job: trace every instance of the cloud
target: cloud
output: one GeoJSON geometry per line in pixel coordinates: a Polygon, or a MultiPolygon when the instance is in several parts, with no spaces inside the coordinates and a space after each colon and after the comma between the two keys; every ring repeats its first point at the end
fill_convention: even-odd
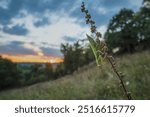
{"type": "Polygon", "coordinates": [[[74,42],[78,39],[77,38],[65,36],[64,39],[66,42],[74,42]]]}
{"type": "Polygon", "coordinates": [[[129,0],[129,5],[133,7],[132,8],[134,7],[136,10],[139,9],[140,6],[141,8],[143,0],[129,0]]]}
{"type": "Polygon", "coordinates": [[[102,0],[102,3],[101,4],[106,7],[109,8],[115,8],[117,6],[121,6],[119,7],[123,6],[127,6],[128,5],[128,1],[126,0],[102,0]]]}
{"type": "Polygon", "coordinates": [[[11,40],[10,45],[20,45],[24,44],[24,42],[18,41],[12,41],[11,40]]]}
{"type": "Polygon", "coordinates": [[[3,0],[1,1],[6,1],[1,3],[6,3],[8,4],[3,6],[5,6],[5,9],[1,7],[0,8],[0,13],[1,19],[0,20],[1,20],[0,24],[5,25],[7,25],[11,19],[12,18],[16,16],[22,7],[23,2],[21,1],[23,0],[3,0]]]}
{"type": "Polygon", "coordinates": [[[3,30],[6,34],[7,33],[15,35],[25,35],[29,32],[28,31],[23,25],[14,25],[16,26],[12,26],[10,29],[8,26],[3,27],[2,31],[3,30]]]}
{"type": "Polygon", "coordinates": [[[62,52],[61,54],[60,49],[58,49],[47,47],[41,47],[41,49],[43,52],[45,56],[49,56],[58,57],[62,57],[62,52]]]}
{"type": "Polygon", "coordinates": [[[40,56],[44,56],[44,54],[42,50],[38,47],[29,43],[24,43],[23,46],[24,48],[29,49],[33,51],[38,55],[40,56]]]}
{"type": "MultiPolygon", "coordinates": [[[[49,23],[47,25],[38,27],[33,24],[37,21],[39,21],[39,17],[35,15],[29,14],[28,15],[27,11],[21,11],[22,15],[24,13],[23,17],[16,17],[12,18],[8,27],[12,28],[16,26],[24,26],[28,31],[25,36],[22,36],[18,37],[17,35],[13,37],[12,35],[9,35],[10,38],[13,39],[17,41],[19,40],[31,42],[36,42],[34,43],[39,44],[42,42],[40,41],[49,43],[53,45],[60,45],[61,43],[65,43],[65,40],[63,39],[65,36],[72,37],[77,38],[75,39],[83,38],[87,31],[88,33],[89,31],[88,27],[84,26],[84,27],[80,25],[80,19],[79,22],[77,18],[75,18],[71,17],[67,14],[62,11],[63,12],[52,12],[46,11],[43,13],[43,17],[46,17],[49,23]]],[[[6,32],[4,32],[2,33],[5,38],[5,40],[9,36],[4,33],[6,32]]],[[[57,46],[56,48],[58,48],[57,46]]],[[[41,18],[42,20],[42,17],[41,18]]]]}
{"type": "Polygon", "coordinates": [[[50,23],[48,19],[49,18],[44,17],[42,18],[41,18],[38,20],[34,22],[34,24],[36,27],[40,27],[43,26],[41,27],[48,25],[50,23]]]}
{"type": "Polygon", "coordinates": [[[108,10],[106,8],[102,7],[101,7],[97,9],[99,13],[103,14],[104,15],[108,13],[108,10]]]}
{"type": "Polygon", "coordinates": [[[9,5],[11,1],[12,0],[1,0],[0,3],[0,8],[4,9],[8,9],[9,5]]]}
{"type": "Polygon", "coordinates": [[[13,41],[9,43],[5,45],[6,44],[1,44],[0,47],[0,54],[7,54],[12,55],[25,54],[32,55],[36,55],[36,53],[30,49],[26,48],[25,49],[22,45],[25,43],[17,41],[13,41]]]}
{"type": "Polygon", "coordinates": [[[37,45],[33,44],[20,41],[12,41],[7,44],[0,44],[0,54],[16,55],[31,55],[42,56],[40,57],[45,56],[49,56],[58,57],[62,57],[62,55],[59,49],[55,49],[50,47],[38,47],[37,45]]]}

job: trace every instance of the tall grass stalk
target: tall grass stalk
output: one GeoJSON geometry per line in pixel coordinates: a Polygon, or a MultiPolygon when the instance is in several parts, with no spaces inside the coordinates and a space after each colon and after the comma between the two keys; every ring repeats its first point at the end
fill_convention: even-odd
{"type": "Polygon", "coordinates": [[[90,26],[91,33],[93,34],[93,37],[92,37],[88,35],[87,34],[88,41],[89,39],[90,46],[92,50],[96,60],[97,65],[100,66],[102,61],[103,60],[107,60],[110,64],[112,68],[112,69],[117,76],[120,82],[120,86],[123,88],[124,94],[127,98],[129,100],[134,99],[131,97],[131,93],[127,91],[127,87],[126,89],[123,79],[124,77],[123,73],[118,70],[116,66],[116,61],[115,63],[114,57],[111,56],[108,52],[108,47],[105,41],[100,41],[101,35],[101,33],[97,31],[95,24],[95,22],[91,19],[91,15],[90,15],[88,10],[86,8],[84,2],[82,2],[81,9],[82,12],[85,13],[86,24],[89,24],[90,26]]]}

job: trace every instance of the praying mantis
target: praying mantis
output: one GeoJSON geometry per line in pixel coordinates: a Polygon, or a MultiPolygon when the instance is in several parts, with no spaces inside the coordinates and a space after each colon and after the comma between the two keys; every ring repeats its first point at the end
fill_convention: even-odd
{"type": "Polygon", "coordinates": [[[92,36],[87,35],[87,38],[89,42],[90,46],[91,49],[94,55],[96,62],[97,66],[101,66],[102,63],[106,57],[105,53],[107,52],[103,52],[107,50],[107,49],[104,45],[104,43],[99,42],[101,41],[97,42],[91,37],[92,36]]]}
{"type": "Polygon", "coordinates": [[[98,39],[96,39],[96,42],[94,39],[88,35],[87,34],[87,38],[89,42],[90,46],[95,57],[96,62],[98,67],[100,67],[103,61],[106,59],[108,60],[112,67],[114,72],[115,72],[118,77],[120,81],[120,83],[124,90],[125,94],[130,101],[132,98],[130,94],[130,92],[128,92],[126,88],[122,79],[123,75],[120,71],[119,73],[118,70],[116,68],[115,62],[113,57],[108,55],[107,53],[108,49],[106,45],[104,44],[106,43],[101,43],[99,39],[99,41],[98,43],[97,41],[98,39]]]}

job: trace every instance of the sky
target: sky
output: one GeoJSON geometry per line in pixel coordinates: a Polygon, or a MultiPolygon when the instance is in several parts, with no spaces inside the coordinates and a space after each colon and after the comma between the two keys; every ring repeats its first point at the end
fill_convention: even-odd
{"type": "Polygon", "coordinates": [[[123,8],[128,8],[133,10],[137,12],[142,5],[142,0],[0,0],[0,55],[3,57],[8,58],[15,62],[37,62],[46,61],[55,62],[62,61],[63,56],[60,50],[60,43],[69,43],[71,44],[80,39],[84,39],[87,33],[90,34],[89,26],[85,24],[85,16],[81,13],[80,8],[82,1],[84,1],[86,6],[89,10],[92,17],[96,22],[97,28],[103,35],[107,28],[107,26],[112,16],[119,12],[123,8]]]}

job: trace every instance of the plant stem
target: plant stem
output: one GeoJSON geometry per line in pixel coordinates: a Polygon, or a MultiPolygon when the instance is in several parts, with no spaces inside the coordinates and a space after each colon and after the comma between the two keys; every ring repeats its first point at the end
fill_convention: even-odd
{"type": "MultiPolygon", "coordinates": [[[[98,47],[98,52],[99,50],[100,54],[102,54],[103,58],[106,58],[111,65],[113,70],[119,79],[120,83],[120,84],[122,87],[126,97],[127,97],[128,100],[132,100],[132,98],[130,92],[128,92],[125,86],[122,78],[124,77],[122,73],[117,70],[116,64],[113,58],[113,57],[108,55],[108,48],[105,42],[102,43],[99,38],[101,38],[101,33],[99,32],[97,32],[96,28],[95,23],[91,18],[91,16],[88,12],[88,11],[85,6],[84,3],[85,2],[82,2],[81,9],[81,11],[85,13],[86,15],[86,24],[90,24],[91,28],[89,29],[91,29],[91,33],[95,34],[96,36],[96,42],[94,42],[94,38],[90,43],[95,43],[98,47]]],[[[97,58],[97,54],[95,54],[96,49],[93,47],[91,48],[94,48],[93,52],[96,57],[97,64],[98,63],[99,65],[99,61],[97,61],[98,60],[97,58]]],[[[91,44],[93,45],[95,44],[91,44]]],[[[99,56],[101,57],[101,55],[99,56]]]]}
{"type": "Polygon", "coordinates": [[[120,74],[116,68],[115,63],[115,61],[111,58],[113,57],[109,57],[107,54],[106,57],[108,61],[111,65],[113,70],[118,77],[120,81],[120,83],[125,93],[125,97],[126,96],[128,100],[132,100],[133,98],[131,96],[130,92],[128,92],[125,86],[122,78],[123,78],[121,74],[120,74]]]}

